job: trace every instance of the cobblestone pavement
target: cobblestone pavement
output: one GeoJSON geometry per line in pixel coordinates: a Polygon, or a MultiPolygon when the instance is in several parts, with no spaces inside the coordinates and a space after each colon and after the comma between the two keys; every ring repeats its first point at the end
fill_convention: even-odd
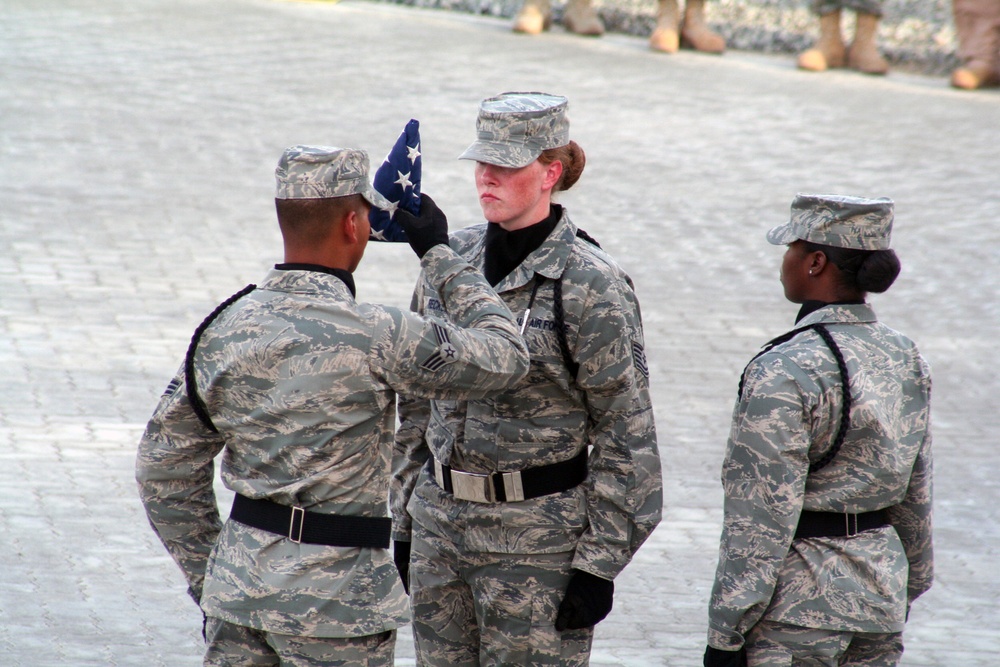
{"type": "MultiPolygon", "coordinates": [[[[215,304],[281,260],[272,203],[273,167],[283,147],[296,143],[356,144],[380,159],[411,116],[422,121],[425,184],[457,227],[479,220],[470,164],[454,159],[471,140],[478,100],[509,89],[553,91],[570,97],[574,137],[588,151],[589,167],[562,203],[632,272],[642,301],[666,484],[665,520],[618,582],[615,612],[598,628],[593,665],[699,666],[721,519],[720,464],[739,371],[759,345],[791,324],[796,308],[783,300],[777,274],[781,250],[765,244],[763,232],[784,219],[797,190],[892,196],[897,202],[896,247],[905,267],[896,287],[874,300],[883,319],[917,339],[935,371],[937,583],[910,614],[905,667],[993,665],[1000,617],[1000,486],[996,475],[1000,382],[990,365],[1000,329],[1000,150],[1000,94],[953,92],[944,79],[899,75],[873,79],[843,71],[819,75],[795,71],[793,58],[731,52],[722,57],[652,54],[639,37],[579,38],[557,31],[536,39],[512,34],[504,20],[362,2],[294,3],[265,0],[4,0],[0,5],[0,463],[0,662],[4,666],[199,665],[200,619],[178,572],[147,525],[132,482],[135,443],[199,321],[215,304]]],[[[357,276],[361,298],[405,306],[418,268],[407,246],[372,245],[357,276]]],[[[398,664],[414,664],[406,629],[398,643],[398,664]]]]}

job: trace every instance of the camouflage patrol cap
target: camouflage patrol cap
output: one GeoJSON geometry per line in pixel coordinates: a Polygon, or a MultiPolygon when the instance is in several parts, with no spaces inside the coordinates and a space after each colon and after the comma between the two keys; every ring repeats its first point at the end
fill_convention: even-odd
{"type": "Polygon", "coordinates": [[[894,202],[887,198],[871,199],[851,196],[804,194],[796,195],[791,207],[791,220],[772,229],[767,233],[767,240],[774,245],[784,245],[799,239],[822,245],[870,251],[889,249],[894,213],[894,202]]]}
{"type": "Polygon", "coordinates": [[[375,191],[368,179],[369,159],[365,151],[357,149],[297,145],[285,149],[275,170],[277,199],[313,199],[332,198],[360,194],[373,206],[384,209],[389,208],[389,204],[382,195],[375,191]]]}
{"type": "Polygon", "coordinates": [[[538,158],[543,150],[564,146],[569,143],[569,121],[566,114],[568,101],[565,97],[537,92],[507,92],[495,97],[487,98],[481,102],[476,125],[478,138],[459,158],[472,160],[505,167],[518,168],[526,166],[538,158]]]}

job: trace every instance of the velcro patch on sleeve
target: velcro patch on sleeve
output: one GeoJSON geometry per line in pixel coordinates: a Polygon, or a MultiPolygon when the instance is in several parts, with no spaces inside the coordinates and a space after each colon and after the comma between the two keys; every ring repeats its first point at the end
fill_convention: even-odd
{"type": "Polygon", "coordinates": [[[446,328],[434,322],[433,327],[439,343],[437,349],[420,365],[424,368],[431,371],[436,371],[448,364],[457,360],[458,351],[450,341],[450,337],[446,328]]]}
{"type": "Polygon", "coordinates": [[[644,377],[649,378],[649,371],[643,345],[634,340],[632,342],[632,350],[633,362],[636,368],[644,377]]]}

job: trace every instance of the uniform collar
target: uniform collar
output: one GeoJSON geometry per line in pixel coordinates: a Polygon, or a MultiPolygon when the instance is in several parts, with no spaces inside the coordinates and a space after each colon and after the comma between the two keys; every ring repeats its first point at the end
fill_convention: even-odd
{"type": "Polygon", "coordinates": [[[576,226],[571,222],[567,213],[562,208],[560,217],[551,232],[541,244],[527,255],[522,262],[495,286],[497,293],[521,287],[533,279],[536,273],[553,280],[560,278],[564,272],[576,239],[576,226]]]}
{"type": "Polygon", "coordinates": [[[813,302],[805,302],[800,312],[796,325],[800,328],[814,324],[825,323],[871,323],[877,321],[875,313],[871,306],[867,303],[863,302],[835,303],[813,302]],[[807,308],[810,304],[814,307],[807,308]]]}
{"type": "Polygon", "coordinates": [[[549,215],[538,223],[517,230],[507,231],[501,225],[492,223],[487,225],[484,248],[484,265],[483,273],[493,287],[526,259],[528,255],[539,247],[551,233],[562,216],[562,207],[551,203],[549,215]]]}
{"type": "Polygon", "coordinates": [[[327,267],[321,265],[305,263],[281,263],[274,266],[275,270],[280,271],[306,271],[323,273],[334,276],[343,281],[349,290],[352,296],[356,298],[356,289],[353,275],[349,272],[342,269],[327,267]]]}

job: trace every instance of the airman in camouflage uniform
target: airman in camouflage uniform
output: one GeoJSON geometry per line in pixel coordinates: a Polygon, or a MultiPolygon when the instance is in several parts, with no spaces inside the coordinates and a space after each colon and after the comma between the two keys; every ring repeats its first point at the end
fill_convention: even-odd
{"type": "Polygon", "coordinates": [[[891,200],[821,195],[799,195],[793,204],[791,221],[768,233],[770,243],[789,245],[781,270],[786,298],[804,305],[795,329],[767,346],[745,369],[722,471],[725,502],[719,564],[711,597],[706,667],[747,664],[752,665],[896,665],[902,653],[902,634],[911,604],[932,582],[930,380],[929,368],[910,339],[878,322],[864,296],[867,291],[885,291],[899,272],[899,262],[888,248],[893,216],[891,200]]]}
{"type": "MultiPolygon", "coordinates": [[[[594,624],[610,611],[613,581],[660,520],[662,502],[661,473],[649,392],[640,311],[630,279],[603,250],[583,238],[561,207],[549,204],[550,191],[542,189],[537,218],[517,209],[526,226],[508,233],[508,220],[482,205],[489,221],[453,233],[452,248],[485,273],[512,311],[519,314],[532,365],[526,378],[505,392],[485,400],[401,400],[391,504],[397,547],[412,540],[412,561],[404,550],[400,571],[409,578],[418,664],[427,666],[520,665],[584,665],[588,662],[594,624]],[[518,245],[528,235],[535,239],[498,271],[492,266],[492,254],[504,243],[518,245]]],[[[541,94],[506,94],[483,101],[477,125],[479,140],[461,157],[477,161],[477,184],[490,181],[492,165],[504,168],[508,177],[519,178],[527,170],[540,170],[542,152],[569,144],[565,98],[541,94]]],[[[438,291],[425,275],[417,285],[412,306],[420,313],[442,316],[448,313],[438,291]]],[[[500,205],[518,194],[489,187],[500,205]]],[[[527,191],[532,202],[539,190],[527,191]]]]}
{"type": "Polygon", "coordinates": [[[390,522],[386,514],[397,393],[440,399],[480,398],[516,383],[526,373],[528,357],[511,312],[475,269],[448,247],[446,219],[425,195],[419,219],[402,213],[411,244],[421,257],[424,274],[447,310],[448,320],[422,317],[408,311],[355,301],[352,274],[367,244],[369,204],[387,204],[368,184],[368,156],[360,150],[297,146],[286,150],[276,171],[278,216],[285,242],[285,264],[278,264],[258,287],[217,312],[214,320],[199,329],[186,362],[163,396],[138,447],[137,480],[150,523],[186,576],[189,592],[207,616],[207,664],[392,665],[396,628],[409,619],[405,595],[388,552],[390,522]],[[213,459],[222,451],[222,482],[237,494],[230,520],[221,523],[213,490],[213,459]],[[341,213],[296,218],[292,213],[312,210],[331,205],[341,213]],[[277,515],[285,522],[272,530],[265,515],[277,515]]]}

